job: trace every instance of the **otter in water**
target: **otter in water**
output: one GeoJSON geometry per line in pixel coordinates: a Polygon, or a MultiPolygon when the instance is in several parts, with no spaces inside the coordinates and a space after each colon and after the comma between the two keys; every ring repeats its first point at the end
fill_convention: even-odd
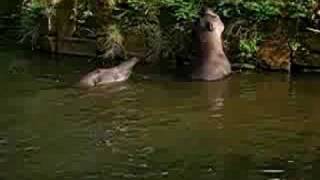
{"type": "Polygon", "coordinates": [[[80,84],[82,86],[91,87],[101,85],[109,84],[109,83],[125,81],[130,77],[132,70],[132,68],[137,64],[138,60],[139,59],[134,57],[129,60],[124,62],[117,66],[112,68],[103,68],[97,69],[91,72],[85,76],[81,79],[80,84]]]}
{"type": "Polygon", "coordinates": [[[193,65],[192,79],[199,80],[212,81],[221,79],[227,76],[231,73],[231,66],[229,61],[224,52],[223,47],[222,34],[224,30],[224,25],[219,16],[210,9],[208,8],[204,8],[202,13],[198,24],[196,28],[196,34],[198,43],[199,50],[198,59],[193,65]]]}

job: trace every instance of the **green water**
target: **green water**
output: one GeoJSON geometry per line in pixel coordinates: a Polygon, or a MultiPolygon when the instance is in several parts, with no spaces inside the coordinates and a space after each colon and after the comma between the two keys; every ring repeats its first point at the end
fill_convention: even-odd
{"type": "Polygon", "coordinates": [[[0,81],[1,85],[0,104],[0,180],[90,179],[121,180],[131,179],[136,180],[275,180],[316,180],[320,178],[320,111],[319,107],[320,97],[319,75],[313,74],[290,76],[280,73],[238,73],[223,81],[206,83],[202,82],[186,82],[178,81],[173,78],[150,74],[148,79],[136,78],[124,83],[89,90],[79,89],[73,86],[83,74],[92,68],[87,66],[86,59],[81,58],[61,57],[57,58],[47,55],[32,54],[17,50],[0,48],[0,81]]]}

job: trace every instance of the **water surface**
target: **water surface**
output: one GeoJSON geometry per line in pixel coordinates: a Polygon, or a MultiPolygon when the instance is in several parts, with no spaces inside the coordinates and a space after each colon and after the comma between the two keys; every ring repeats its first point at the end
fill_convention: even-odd
{"type": "MultiPolygon", "coordinates": [[[[80,89],[73,86],[83,74],[91,69],[86,58],[57,57],[41,54],[32,54],[19,50],[0,48],[0,81],[1,85],[0,104],[0,180],[91,179],[122,180],[128,179],[139,180],[147,179],[154,180],[160,179],[173,180],[265,180],[285,179],[294,180],[317,180],[320,176],[320,113],[319,109],[320,95],[320,81],[317,74],[309,74],[292,76],[282,73],[238,73],[226,80],[215,82],[182,82],[173,78],[150,74],[148,79],[134,78],[127,82],[104,87],[89,89],[80,89]]],[[[146,76],[137,72],[138,76],[146,76]]]]}

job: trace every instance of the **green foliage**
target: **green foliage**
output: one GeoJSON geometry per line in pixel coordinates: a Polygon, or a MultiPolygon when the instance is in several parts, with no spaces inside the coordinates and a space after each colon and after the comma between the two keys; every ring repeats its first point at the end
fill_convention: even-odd
{"type": "Polygon", "coordinates": [[[284,5],[283,1],[265,0],[257,0],[259,1],[253,0],[240,0],[236,1],[221,1],[215,5],[213,6],[216,6],[216,10],[223,16],[228,18],[237,17],[243,17],[248,19],[260,21],[264,20],[268,20],[275,17],[279,16],[284,5]]]}
{"type": "Polygon", "coordinates": [[[315,5],[316,1],[314,0],[302,0],[304,1],[298,0],[290,0],[288,3],[286,8],[288,12],[289,17],[294,18],[303,18],[310,17],[313,12],[312,11],[312,10],[315,5]]]}
{"type": "MultiPolygon", "coordinates": [[[[235,30],[228,34],[231,38],[226,37],[230,42],[234,39],[239,40],[237,53],[236,57],[238,57],[241,62],[254,60],[256,54],[259,47],[259,43],[267,32],[266,31],[263,24],[267,24],[269,22],[276,22],[279,18],[296,19],[302,19],[306,20],[311,17],[312,12],[315,5],[316,0],[219,0],[214,2],[209,0],[205,3],[214,8],[222,18],[227,19],[236,19],[235,23],[230,25],[235,30]],[[236,22],[243,22],[237,25],[236,22]]],[[[299,45],[298,43],[294,43],[292,48],[296,49],[299,45]]]]}
{"type": "Polygon", "coordinates": [[[41,3],[36,2],[36,3],[29,4],[25,6],[22,7],[20,23],[22,32],[24,33],[28,32],[34,28],[38,22],[38,21],[44,10],[44,8],[41,3]]]}
{"type": "Polygon", "coordinates": [[[296,52],[301,46],[302,48],[302,44],[301,43],[296,40],[298,39],[289,39],[289,43],[288,41],[289,45],[288,43],[290,49],[294,52],[296,52]]]}
{"type": "MultiPolygon", "coordinates": [[[[143,35],[146,46],[149,49],[155,54],[161,54],[162,57],[173,58],[177,54],[187,54],[192,51],[189,45],[191,42],[191,30],[192,22],[196,20],[201,7],[208,6],[214,9],[221,17],[228,27],[227,19],[236,19],[236,21],[244,21],[244,23],[237,25],[233,28],[236,33],[232,32],[232,38],[226,37],[227,41],[234,39],[238,40],[237,52],[239,52],[238,57],[246,59],[251,59],[255,57],[263,32],[259,25],[266,22],[274,21],[280,18],[305,18],[310,17],[315,0],[221,0],[164,0],[112,0],[107,4],[108,8],[107,14],[110,18],[108,22],[117,26],[122,34],[130,33],[134,32],[143,35]]],[[[112,34],[111,32],[106,34],[112,34]]]]}
{"type": "Polygon", "coordinates": [[[111,33],[109,35],[108,33],[107,39],[110,43],[114,43],[119,45],[122,46],[123,44],[123,38],[121,34],[120,29],[116,26],[118,25],[111,25],[107,31],[111,33]]]}
{"type": "Polygon", "coordinates": [[[271,19],[271,18],[279,16],[281,13],[281,9],[283,6],[284,5],[283,2],[275,1],[259,1],[255,2],[247,2],[243,3],[244,8],[248,11],[249,14],[255,14],[254,19],[255,17],[258,21],[271,19]]]}
{"type": "Polygon", "coordinates": [[[194,19],[198,16],[199,8],[200,10],[200,5],[199,1],[195,0],[160,0],[162,6],[172,9],[172,13],[174,17],[178,20],[181,20],[190,21],[194,19]]]}
{"type": "MultiPolygon", "coordinates": [[[[287,18],[298,19],[311,17],[313,8],[317,0],[100,0],[104,5],[98,9],[97,14],[100,38],[99,41],[104,46],[103,50],[108,51],[116,46],[124,48],[126,34],[135,33],[143,36],[147,48],[152,50],[153,54],[160,54],[167,57],[190,52],[190,47],[186,44],[191,43],[191,26],[198,16],[200,8],[204,6],[208,6],[214,9],[221,17],[227,27],[229,22],[245,21],[239,25],[235,25],[234,31],[231,38],[226,37],[227,40],[237,39],[238,43],[237,49],[241,57],[246,58],[253,58],[255,55],[264,30],[262,29],[260,25],[267,22],[274,21],[280,18],[287,18]],[[185,47],[180,45],[185,43],[185,47]]],[[[24,11],[26,15],[22,19],[22,25],[27,29],[34,26],[43,9],[47,8],[49,0],[32,0],[34,6],[24,11]]],[[[79,7],[80,15],[77,19],[86,19],[85,15],[89,8],[83,6],[79,7]]],[[[78,0],[85,2],[91,0],[78,0]]]]}
{"type": "Polygon", "coordinates": [[[220,0],[213,2],[211,1],[207,2],[208,5],[216,8],[217,11],[223,16],[228,18],[237,17],[241,17],[252,20],[257,21],[271,20],[272,19],[281,17],[296,18],[301,18],[308,17],[312,12],[312,8],[316,1],[314,0],[228,0],[220,0]]]}
{"type": "MultiPolygon", "coordinates": [[[[52,21],[56,15],[56,5],[60,3],[62,1],[44,0],[31,0],[33,1],[24,0],[24,2],[22,6],[21,7],[21,14],[20,21],[21,33],[24,34],[34,30],[35,27],[39,26],[40,20],[41,18],[46,19],[52,23],[52,21]]],[[[72,11],[76,12],[73,16],[69,17],[70,19],[74,18],[76,20],[77,24],[79,27],[85,24],[88,19],[93,16],[94,16],[95,2],[91,0],[78,0],[77,3],[77,8],[72,11]]],[[[53,27],[55,25],[49,24],[53,27]]],[[[52,27],[48,28],[50,31],[52,27]]]]}
{"type": "Polygon", "coordinates": [[[258,43],[260,39],[259,37],[252,37],[254,38],[246,39],[241,39],[239,44],[240,56],[240,57],[244,58],[249,59],[254,57],[258,49],[258,43]]]}

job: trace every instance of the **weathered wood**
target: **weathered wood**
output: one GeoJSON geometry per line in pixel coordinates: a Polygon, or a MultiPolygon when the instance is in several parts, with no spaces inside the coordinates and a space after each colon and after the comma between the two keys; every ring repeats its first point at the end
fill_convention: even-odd
{"type": "Polygon", "coordinates": [[[96,40],[94,39],[89,39],[70,37],[65,37],[62,39],[60,39],[61,43],[59,43],[59,47],[57,49],[56,46],[56,37],[48,36],[44,36],[46,37],[41,37],[39,40],[39,44],[40,50],[48,51],[49,52],[53,53],[64,54],[82,56],[95,57],[96,55],[96,40]]]}

